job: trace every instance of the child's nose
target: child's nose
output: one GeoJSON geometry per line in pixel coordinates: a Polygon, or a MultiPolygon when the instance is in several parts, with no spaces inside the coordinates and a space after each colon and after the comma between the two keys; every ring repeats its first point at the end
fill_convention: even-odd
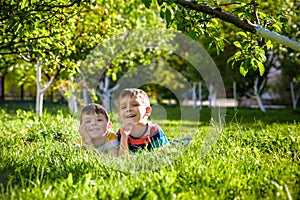
{"type": "Polygon", "coordinates": [[[97,120],[92,120],[91,124],[92,126],[96,126],[97,124],[97,120]]]}
{"type": "Polygon", "coordinates": [[[132,110],[132,106],[128,105],[126,109],[126,111],[131,111],[132,110]]]}

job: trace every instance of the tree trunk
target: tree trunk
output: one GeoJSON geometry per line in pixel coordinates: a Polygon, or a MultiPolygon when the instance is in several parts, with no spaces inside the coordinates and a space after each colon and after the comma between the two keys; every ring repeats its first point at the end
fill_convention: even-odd
{"type": "Polygon", "coordinates": [[[43,93],[39,91],[41,90],[39,89],[37,90],[36,101],[36,113],[38,116],[42,116],[43,106],[43,93]]]}
{"type": "Polygon", "coordinates": [[[300,92],[299,92],[295,95],[294,87],[294,83],[292,80],[290,83],[291,92],[292,104],[294,110],[298,109],[297,108],[297,103],[299,99],[300,95],[300,92]]]}
{"type": "Polygon", "coordinates": [[[78,108],[76,100],[76,96],[77,95],[73,94],[72,95],[68,100],[67,98],[69,110],[74,114],[78,112],[78,108]]]}
{"type": "Polygon", "coordinates": [[[103,107],[107,109],[109,112],[111,110],[110,101],[111,94],[109,93],[105,93],[104,96],[103,94],[101,99],[103,107]]]}
{"type": "Polygon", "coordinates": [[[266,111],[266,110],[261,98],[261,95],[260,95],[256,93],[255,96],[257,100],[259,106],[261,110],[261,111],[265,113],[266,111]]]}
{"type": "Polygon", "coordinates": [[[260,84],[259,86],[259,80],[258,76],[255,80],[254,89],[254,94],[258,103],[259,107],[260,107],[261,111],[265,113],[266,111],[266,110],[261,98],[261,94],[264,87],[265,81],[265,80],[264,78],[260,84]]]}
{"type": "Polygon", "coordinates": [[[71,76],[70,83],[67,83],[66,86],[59,90],[61,94],[64,98],[67,101],[69,110],[72,114],[76,114],[78,111],[77,99],[76,92],[74,88],[72,85],[74,82],[74,78],[72,77],[71,76]]]}
{"type": "Polygon", "coordinates": [[[217,94],[217,90],[216,92],[215,88],[213,84],[210,84],[209,87],[209,97],[208,95],[209,103],[209,107],[214,107],[216,106],[217,94]]]}
{"type": "Polygon", "coordinates": [[[42,116],[43,102],[43,93],[41,91],[41,71],[40,60],[37,61],[36,79],[37,83],[36,81],[37,88],[36,101],[36,113],[38,116],[42,116]]]}
{"type": "Polygon", "coordinates": [[[236,88],[236,83],[234,80],[233,85],[233,91],[234,105],[234,109],[236,112],[237,108],[237,101],[236,88]]]}
{"type": "Polygon", "coordinates": [[[199,87],[198,91],[199,95],[199,108],[201,111],[203,106],[202,97],[202,84],[203,83],[199,82],[199,87]]]}
{"type": "Polygon", "coordinates": [[[86,86],[83,86],[82,93],[83,97],[84,105],[88,105],[89,101],[88,103],[88,92],[86,86]]]}
{"type": "Polygon", "coordinates": [[[116,90],[119,86],[118,84],[113,87],[114,88],[109,89],[109,84],[110,80],[109,77],[106,76],[104,80],[99,83],[99,89],[102,91],[97,93],[97,94],[101,100],[104,107],[105,108],[109,111],[111,110],[111,103],[110,99],[111,99],[112,92],[116,90]]]}
{"type": "Polygon", "coordinates": [[[194,83],[193,86],[192,101],[193,99],[193,108],[196,108],[197,104],[196,90],[196,83],[194,83]]]}
{"type": "Polygon", "coordinates": [[[50,86],[54,79],[52,76],[50,80],[44,88],[41,87],[41,71],[40,60],[37,61],[36,79],[37,90],[36,99],[36,113],[38,116],[42,116],[43,106],[43,99],[44,93],[50,86]]]}

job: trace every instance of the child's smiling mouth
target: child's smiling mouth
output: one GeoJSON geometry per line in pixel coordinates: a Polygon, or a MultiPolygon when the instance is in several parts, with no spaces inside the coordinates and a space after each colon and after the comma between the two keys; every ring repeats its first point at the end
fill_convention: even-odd
{"type": "Polygon", "coordinates": [[[94,129],[89,129],[90,132],[95,131],[101,131],[101,128],[92,128],[94,129]]]}
{"type": "Polygon", "coordinates": [[[128,118],[133,118],[137,115],[129,115],[124,118],[130,119],[128,118]]]}

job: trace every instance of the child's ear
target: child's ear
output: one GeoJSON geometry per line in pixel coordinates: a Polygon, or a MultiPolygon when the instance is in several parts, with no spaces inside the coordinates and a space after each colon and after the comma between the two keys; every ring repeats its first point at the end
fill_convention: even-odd
{"type": "Polygon", "coordinates": [[[112,122],[110,120],[107,125],[107,129],[110,130],[112,129],[112,122]]]}
{"type": "Polygon", "coordinates": [[[146,114],[144,115],[149,116],[150,116],[152,109],[149,105],[147,108],[146,106],[146,114]]]}

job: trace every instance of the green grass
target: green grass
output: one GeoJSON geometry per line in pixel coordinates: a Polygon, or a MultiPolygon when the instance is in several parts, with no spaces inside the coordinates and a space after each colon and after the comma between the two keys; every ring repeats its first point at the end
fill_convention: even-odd
{"type": "MultiPolygon", "coordinates": [[[[207,108],[203,109],[200,114],[200,123],[186,120],[181,124],[180,110],[175,107],[167,108],[168,120],[158,119],[167,135],[171,138],[180,138],[186,135],[192,135],[194,139],[193,144],[180,154],[172,153],[167,155],[176,158],[169,160],[161,154],[157,154],[167,161],[162,166],[155,168],[160,159],[150,154],[141,155],[128,159],[103,157],[82,149],[75,148],[75,143],[80,138],[77,132],[78,120],[66,113],[58,110],[46,112],[41,118],[35,116],[31,111],[19,110],[15,114],[2,110],[0,114],[0,199],[299,199],[300,187],[300,134],[299,113],[294,112],[290,109],[272,110],[263,113],[258,110],[240,109],[236,112],[231,109],[227,109],[226,120],[221,133],[215,132],[210,126],[211,110],[207,108]],[[137,173],[129,173],[130,169],[149,166],[153,168],[141,170],[137,173]]],[[[117,128],[117,115],[113,115],[114,128],[117,128]]]]}

